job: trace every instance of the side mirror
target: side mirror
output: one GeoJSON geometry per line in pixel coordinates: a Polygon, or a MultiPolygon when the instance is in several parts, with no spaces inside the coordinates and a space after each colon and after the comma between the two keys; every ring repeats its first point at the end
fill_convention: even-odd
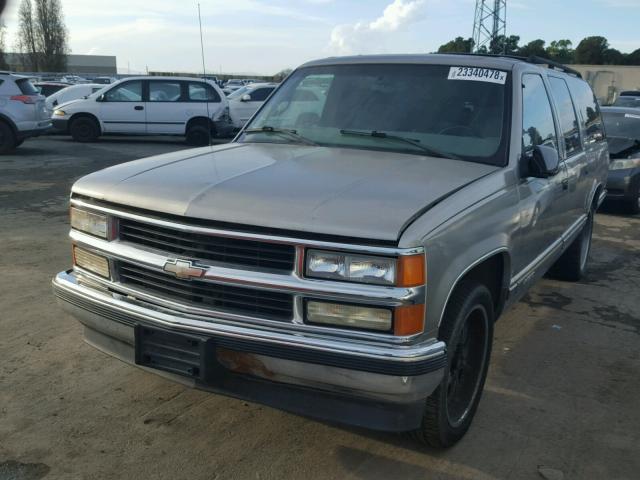
{"type": "Polygon", "coordinates": [[[543,145],[538,145],[533,148],[533,153],[529,160],[529,174],[534,177],[539,178],[547,178],[555,175],[558,173],[560,164],[560,159],[556,149],[552,147],[543,145]]]}
{"type": "Polygon", "coordinates": [[[99,95],[96,99],[96,101],[100,102],[104,102],[105,100],[105,94],[103,94],[99,95]]]}
{"type": "Polygon", "coordinates": [[[53,106],[57,106],[58,104],[58,100],[54,100],[52,104],[53,106]]]}
{"type": "Polygon", "coordinates": [[[246,94],[242,96],[241,99],[242,102],[247,102],[251,101],[251,96],[248,94],[246,94]]]}

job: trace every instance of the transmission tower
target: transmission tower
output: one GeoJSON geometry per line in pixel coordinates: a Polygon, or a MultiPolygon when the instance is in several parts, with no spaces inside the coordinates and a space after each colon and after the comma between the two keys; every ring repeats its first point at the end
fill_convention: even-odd
{"type": "MultiPolygon", "coordinates": [[[[489,50],[492,41],[500,36],[506,37],[506,0],[476,0],[473,34],[473,48],[475,52],[484,47],[489,50]]],[[[502,49],[502,53],[504,53],[505,45],[503,42],[502,49]]]]}

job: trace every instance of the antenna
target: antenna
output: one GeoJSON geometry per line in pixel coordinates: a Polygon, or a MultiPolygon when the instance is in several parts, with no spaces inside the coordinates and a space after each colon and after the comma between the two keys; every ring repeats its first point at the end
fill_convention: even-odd
{"type": "MultiPolygon", "coordinates": [[[[484,49],[489,50],[493,43],[501,36],[506,40],[506,0],[476,0],[473,33],[473,50],[477,52],[484,49]]],[[[494,45],[502,48],[500,53],[505,53],[506,42],[501,45],[494,45]]]]}
{"type": "MultiPolygon", "coordinates": [[[[204,47],[202,27],[201,14],[201,10],[200,3],[197,4],[198,10],[198,16],[200,37],[201,49],[202,65],[203,75],[203,79],[206,84],[206,73],[205,60],[204,47]]],[[[209,100],[208,95],[205,88],[206,109],[208,122],[207,121],[208,143],[210,147],[212,145],[211,126],[210,124],[211,120],[209,109],[209,100]]]]}

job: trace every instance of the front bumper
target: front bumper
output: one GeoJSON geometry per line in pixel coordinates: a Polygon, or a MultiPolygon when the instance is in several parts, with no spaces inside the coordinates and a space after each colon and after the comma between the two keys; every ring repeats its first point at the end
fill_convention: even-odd
{"type": "Polygon", "coordinates": [[[53,289],[61,305],[85,326],[85,339],[93,346],[128,363],[136,364],[136,329],[146,326],[164,329],[169,332],[196,334],[206,338],[215,346],[217,373],[214,379],[200,380],[152,369],[144,368],[189,386],[254,401],[306,416],[387,431],[403,431],[417,428],[421,423],[426,397],[432,393],[441,381],[446,363],[446,348],[444,342],[434,341],[412,345],[383,345],[288,332],[207,319],[200,322],[193,316],[189,316],[189,325],[185,325],[183,314],[84,284],[75,272],[60,272],[53,281],[53,289]]]}
{"type": "Polygon", "coordinates": [[[640,182],[640,168],[631,168],[633,169],[610,170],[608,174],[607,183],[607,198],[614,200],[634,200],[633,196],[635,195],[634,189],[632,187],[636,184],[633,182],[640,182]]]}
{"type": "Polygon", "coordinates": [[[52,120],[52,124],[54,129],[62,132],[67,132],[68,128],[68,124],[69,120],[66,118],[53,118],[52,120]]]}

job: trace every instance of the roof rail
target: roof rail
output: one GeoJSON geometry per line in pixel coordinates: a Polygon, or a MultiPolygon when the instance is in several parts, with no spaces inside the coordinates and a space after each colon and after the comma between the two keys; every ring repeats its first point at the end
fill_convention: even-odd
{"type": "Polygon", "coordinates": [[[454,53],[444,52],[440,54],[475,56],[498,58],[508,58],[517,60],[528,63],[539,65],[546,65],[552,69],[561,71],[565,73],[573,75],[578,78],[582,78],[582,75],[577,71],[561,63],[542,57],[532,55],[528,57],[506,54],[473,53],[460,52],[454,53]]]}

